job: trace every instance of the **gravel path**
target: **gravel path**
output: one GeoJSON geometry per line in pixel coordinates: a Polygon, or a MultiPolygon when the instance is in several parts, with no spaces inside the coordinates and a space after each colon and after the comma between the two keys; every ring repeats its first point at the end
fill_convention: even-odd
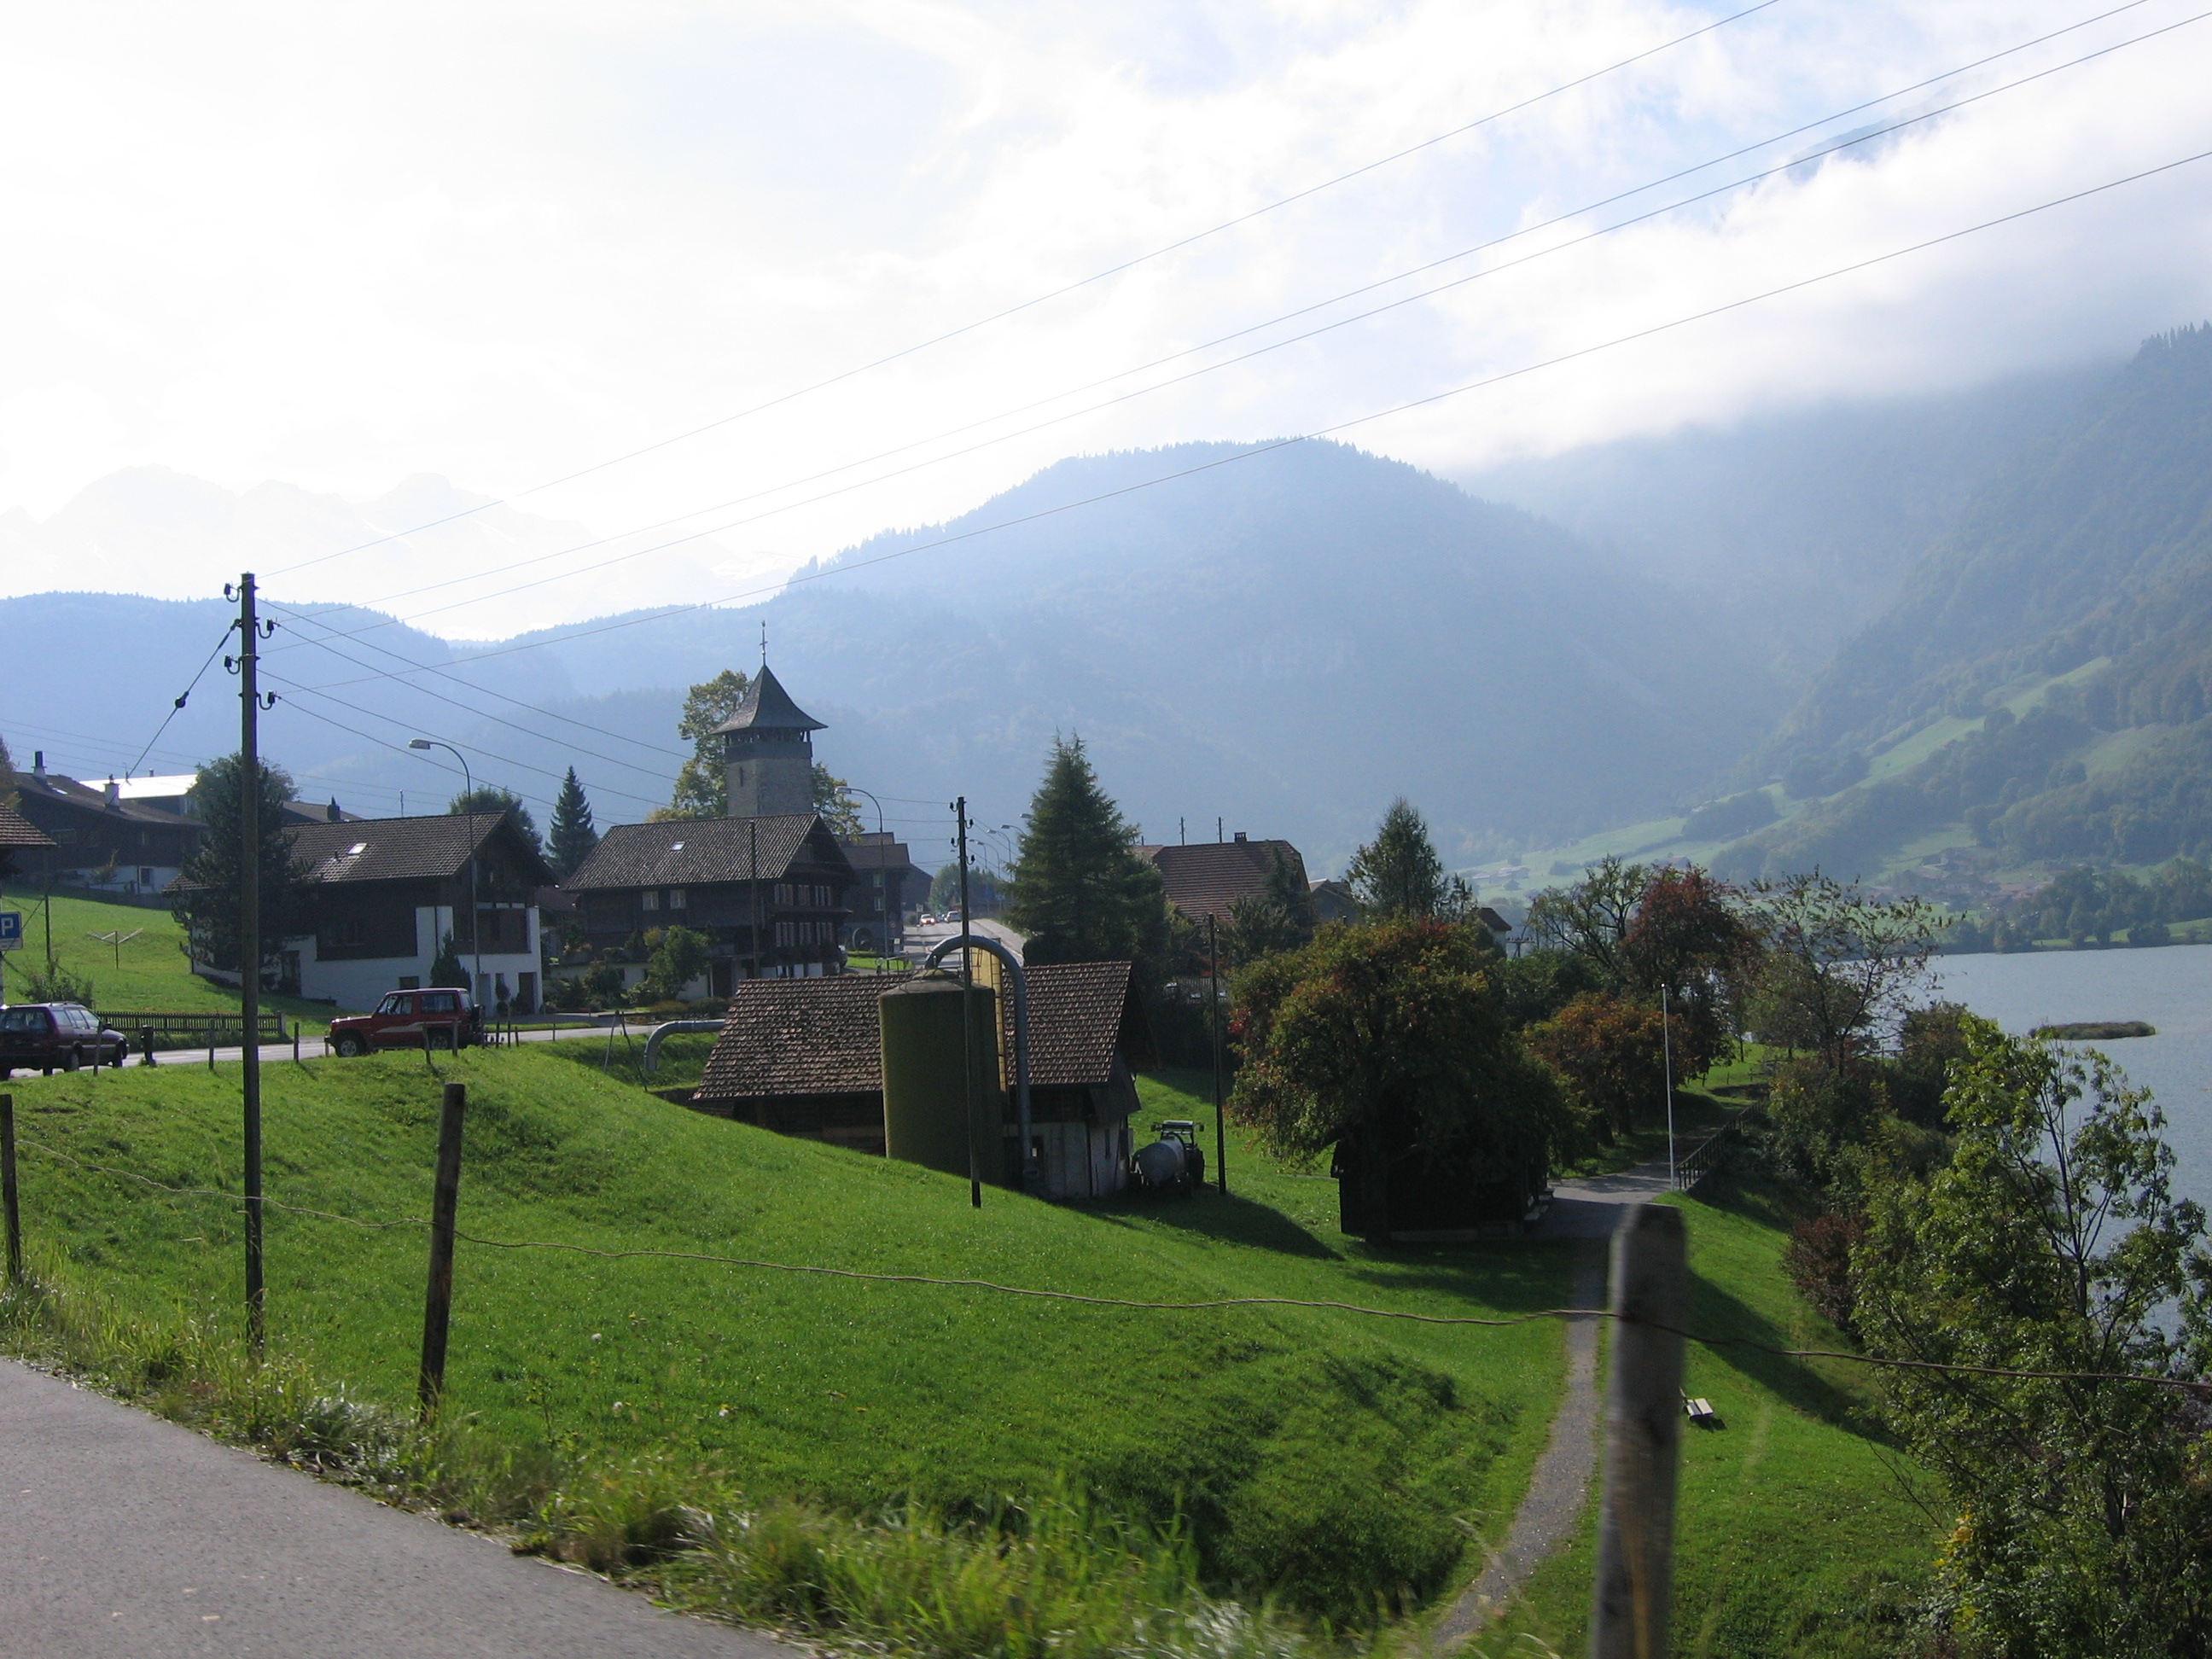
{"type": "Polygon", "coordinates": [[[659,1612],[643,1596],[513,1554],[503,1546],[271,1464],[49,1376],[2,1359],[0,1365],[0,1653],[40,1659],[802,1659],[796,1650],[757,1635],[659,1612]]]}
{"type": "MultiPolygon", "coordinates": [[[[1478,1634],[1498,1614],[1540,1562],[1571,1535],[1589,1498],[1595,1470],[1599,1401],[1595,1376],[1598,1322],[1593,1317],[1573,1317],[1565,1322],[1566,1382],[1549,1436],[1504,1540],[1434,1630],[1430,1646],[1437,1653],[1450,1653],[1478,1634]]],[[[1669,1190],[1667,1164],[1662,1159],[1614,1175],[1556,1183],[1553,1206],[1532,1237],[1581,1240],[1569,1305],[1600,1310],[1606,1304],[1608,1241],[1624,1211],[1669,1190]]]]}

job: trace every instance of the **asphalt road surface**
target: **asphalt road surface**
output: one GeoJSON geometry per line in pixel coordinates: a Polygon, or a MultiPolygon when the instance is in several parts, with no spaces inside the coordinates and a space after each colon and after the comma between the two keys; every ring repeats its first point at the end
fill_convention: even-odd
{"type": "Polygon", "coordinates": [[[503,1546],[273,1465],[40,1372],[0,1359],[0,1654],[17,1659],[802,1659],[796,1650],[762,1637],[658,1611],[642,1596],[512,1553],[503,1546]]]}

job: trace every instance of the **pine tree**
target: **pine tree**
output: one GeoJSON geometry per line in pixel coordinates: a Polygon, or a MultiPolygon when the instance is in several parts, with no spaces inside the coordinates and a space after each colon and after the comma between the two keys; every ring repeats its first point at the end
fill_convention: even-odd
{"type": "Polygon", "coordinates": [[[557,797],[550,822],[550,860],[557,875],[564,881],[577,869],[599,841],[590,805],[573,766],[569,768],[557,797]]]}
{"type": "Polygon", "coordinates": [[[1401,796],[1387,810],[1374,841],[1357,850],[1347,872],[1351,886],[1368,913],[1376,917],[1436,915],[1446,896],[1446,876],[1424,819],[1401,796]]]}
{"type": "Polygon", "coordinates": [[[1024,958],[1036,963],[1097,960],[1148,960],[1157,954],[1164,910],[1158,873],[1134,851],[1135,832],[1101,787],[1079,736],[1055,741],[1044,780],[1033,800],[1012,875],[1008,920],[1029,938],[1024,958]]]}
{"type": "MultiPolygon", "coordinates": [[[[194,960],[226,972],[241,970],[240,887],[246,860],[240,826],[241,797],[247,782],[241,757],[231,754],[200,768],[191,793],[198,815],[205,827],[193,856],[184,865],[173,908],[194,960]]],[[[295,794],[292,781],[283,769],[263,763],[259,768],[258,847],[254,854],[258,870],[259,932],[263,969],[276,965],[287,938],[303,932],[308,922],[309,885],[293,861],[294,835],[283,823],[283,808],[295,794]]]]}
{"type": "Polygon", "coordinates": [[[655,811],[655,818],[713,818],[726,816],[728,806],[723,745],[714,731],[737,710],[750,690],[750,680],[740,671],[726,670],[711,680],[690,686],[678,726],[679,736],[693,743],[694,753],[681,767],[669,807],[655,811]]]}

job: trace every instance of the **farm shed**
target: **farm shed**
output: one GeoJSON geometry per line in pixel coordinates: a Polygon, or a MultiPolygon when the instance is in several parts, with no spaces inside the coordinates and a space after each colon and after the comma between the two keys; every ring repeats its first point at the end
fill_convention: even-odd
{"type": "MultiPolygon", "coordinates": [[[[884,1150],[878,997],[908,981],[905,976],[862,975],[825,979],[745,981],[737,985],[725,1024],[690,1103],[695,1109],[881,1156],[884,1150]]],[[[1133,1073],[1158,1065],[1150,1028],[1132,983],[1129,963],[1042,963],[1026,969],[1030,1016],[1033,1145],[1048,1198],[1101,1196],[1124,1185],[1131,1139],[1128,1121],[1139,1106],[1133,1073]]],[[[1020,1159],[1012,1067],[1013,1040],[1012,995],[1001,996],[1000,1089],[1004,1167],[993,1174],[1003,1185],[1018,1184],[1020,1159]]]]}

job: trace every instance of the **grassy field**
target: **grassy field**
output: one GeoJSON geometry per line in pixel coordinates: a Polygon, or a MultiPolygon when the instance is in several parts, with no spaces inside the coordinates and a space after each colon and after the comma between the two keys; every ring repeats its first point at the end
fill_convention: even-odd
{"type": "MultiPolygon", "coordinates": [[[[1678,1510],[1674,1653],[1691,1659],[1759,1659],[1782,1655],[1872,1659],[1903,1650],[1906,1601],[1924,1583],[1942,1530],[1935,1494],[1884,1439],[1867,1413],[1864,1370],[1841,1362],[1799,1362],[1733,1348],[1689,1346],[1685,1389],[1716,1407],[1722,1427],[1686,1431],[1678,1510]]],[[[1792,1216],[1771,1187],[1718,1176],[1680,1203],[1688,1225],[1692,1329],[1783,1347],[1847,1349],[1850,1345],[1798,1298],[1779,1265],[1792,1216]]],[[[1535,1636],[1564,1655],[1584,1648],[1595,1534],[1593,1509],[1572,1546],[1540,1567],[1503,1630],[1535,1636]]]]}
{"type": "MultiPolygon", "coordinates": [[[[182,930],[170,912],[63,896],[51,898],[17,889],[0,902],[25,915],[25,945],[4,960],[9,997],[17,1000],[22,970],[45,963],[49,928],[56,963],[92,981],[92,1004],[102,1012],[236,1012],[239,994],[191,974],[184,953],[182,930]],[[120,945],[100,942],[92,934],[137,934],[120,945]]],[[[282,997],[264,997],[264,1007],[304,1021],[318,1031],[334,1012],[327,1005],[282,997]]]]}
{"type": "MultiPolygon", "coordinates": [[[[1312,1309],[1148,1311],[1021,1299],[966,1287],[865,1282],[665,1259],[612,1259],[461,1244],[447,1400],[489,1437],[590,1468],[655,1464],[676,1488],[695,1479],[860,1510],[913,1497],[957,1515],[1072,1486],[1107,1514],[1191,1528],[1210,1581],[1273,1591],[1342,1619],[1450,1583],[1473,1537],[1503,1528],[1545,1434],[1562,1370],[1561,1334],[1549,1322],[1499,1330],[1418,1327],[1312,1309]]],[[[1515,1313],[1559,1304],[1569,1278],[1565,1246],[1375,1251],[1335,1231],[1334,1183],[1273,1167],[1232,1146],[1229,1197],[1053,1207],[994,1190],[972,1211],[964,1181],[691,1114],[611,1079],[573,1056],[526,1048],[465,1054],[445,1065],[471,1088],[460,1224],[480,1239],[712,1253],[871,1272],[969,1278],[1148,1302],[1267,1294],[1442,1313],[1515,1313]]],[[[236,1189],[236,1071],[227,1066],[18,1080],[27,1240],[34,1270],[58,1288],[95,1297],[108,1317],[176,1332],[236,1332],[240,1244],[231,1200],[159,1194],[134,1182],[56,1161],[52,1151],[176,1186],[236,1189]]],[[[438,1086],[418,1056],[390,1054],[267,1072],[267,1189],[274,1200],[378,1221],[427,1211],[438,1086]]],[[[269,1222],[270,1340],[364,1399],[402,1407],[411,1395],[424,1269],[423,1235],[276,1212],[269,1222]]],[[[1146,1105],[1159,1115],[1207,1115],[1170,1079],[1147,1079],[1146,1105]]]]}

